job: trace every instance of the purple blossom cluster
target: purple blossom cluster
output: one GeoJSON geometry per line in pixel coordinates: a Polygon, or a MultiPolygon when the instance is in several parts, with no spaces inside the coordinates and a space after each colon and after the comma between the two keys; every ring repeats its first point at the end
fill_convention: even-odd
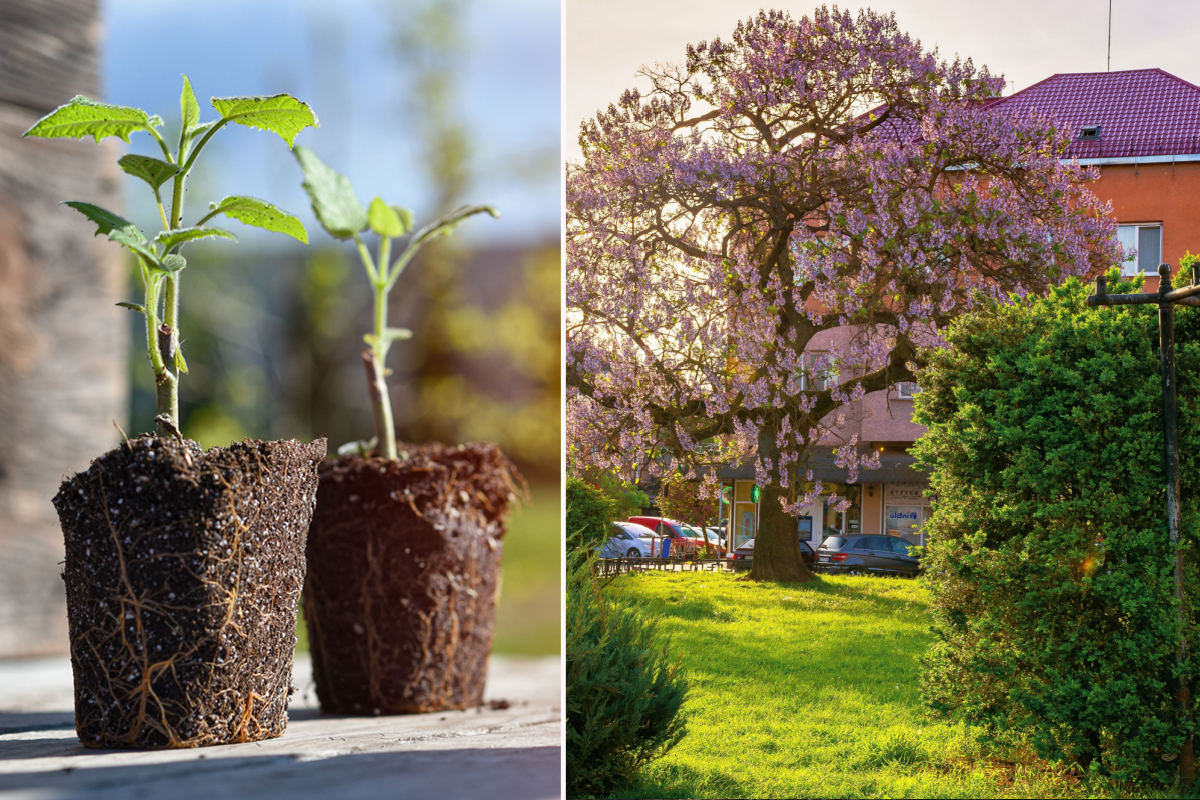
{"type": "MultiPolygon", "coordinates": [[[[964,59],[947,62],[898,30],[893,16],[822,8],[798,21],[785,12],[762,12],[738,25],[731,38],[688,46],[685,63],[642,70],[653,88],[645,95],[632,90],[580,127],[582,161],[567,166],[567,307],[568,441],[574,462],[632,478],[641,472],[702,477],[715,493],[714,466],[754,462],[758,481],[793,514],[814,502],[823,489],[808,465],[813,446],[836,435],[851,404],[896,382],[913,380],[923,347],[938,344],[938,330],[985,298],[1014,301],[1072,276],[1095,272],[1121,260],[1108,210],[1085,186],[1096,175],[1064,161],[1068,131],[1049,118],[989,111],[1004,81],[964,59]],[[815,337],[840,328],[851,333],[820,352],[810,350],[815,337]]],[[[836,462],[856,479],[859,468],[878,468],[877,458],[852,437],[837,442],[836,462]]]]}

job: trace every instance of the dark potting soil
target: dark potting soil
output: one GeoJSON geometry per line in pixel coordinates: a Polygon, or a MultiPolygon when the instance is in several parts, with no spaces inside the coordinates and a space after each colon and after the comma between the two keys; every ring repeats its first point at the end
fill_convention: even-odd
{"type": "Polygon", "coordinates": [[[65,569],[77,729],[81,742],[88,747],[187,747],[264,739],[281,735],[287,723],[297,603],[305,572],[304,546],[315,498],[318,465],[326,451],[325,439],[310,443],[248,441],[204,451],[194,442],[143,436],[124,443],[94,461],[88,469],[66,479],[54,499],[66,541],[65,569]]]}
{"type": "Polygon", "coordinates": [[[349,456],[326,460],[321,467],[318,500],[307,544],[309,569],[303,597],[318,698],[325,713],[362,714],[410,713],[465,708],[481,704],[493,634],[503,536],[509,509],[521,480],[506,457],[493,445],[444,446],[402,445],[402,461],[349,456]]]}

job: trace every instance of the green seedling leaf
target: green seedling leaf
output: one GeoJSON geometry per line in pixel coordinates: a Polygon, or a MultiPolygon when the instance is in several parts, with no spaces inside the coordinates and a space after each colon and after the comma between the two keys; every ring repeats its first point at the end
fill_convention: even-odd
{"type": "Polygon", "coordinates": [[[177,254],[167,254],[161,261],[162,268],[166,271],[172,273],[177,273],[187,266],[185,258],[177,254]]]}
{"type": "Polygon", "coordinates": [[[483,213],[488,214],[494,218],[498,218],[499,214],[492,206],[461,206],[448,214],[428,224],[415,234],[414,244],[419,245],[439,237],[448,235],[460,222],[471,216],[483,213]]]}
{"type": "Polygon", "coordinates": [[[369,221],[368,213],[360,204],[348,179],[328,166],[308,148],[294,147],[293,151],[305,175],[302,186],[309,195],[314,213],[327,232],[337,238],[346,239],[367,228],[369,221]]]}
{"type": "Polygon", "coordinates": [[[308,243],[307,233],[299,219],[293,215],[257,198],[245,196],[228,196],[218,203],[210,204],[211,210],[206,219],[221,213],[252,226],[286,234],[306,244],[308,243]]]}
{"type": "Polygon", "coordinates": [[[368,211],[369,226],[373,231],[381,236],[394,238],[404,235],[405,231],[403,223],[400,217],[392,207],[388,205],[379,197],[375,197],[371,202],[368,211]]]}
{"type": "Polygon", "coordinates": [[[221,114],[223,120],[258,129],[276,133],[291,146],[299,132],[308,126],[317,127],[319,122],[315,114],[308,105],[286,94],[269,96],[221,98],[211,98],[212,106],[221,114]]]}
{"type": "Polygon", "coordinates": [[[219,120],[211,120],[211,121],[195,125],[191,130],[191,134],[193,138],[199,138],[204,133],[217,124],[219,120]]]}
{"type": "Polygon", "coordinates": [[[187,374],[188,372],[187,364],[182,354],[181,348],[177,344],[174,349],[174,363],[178,371],[187,374]]]}
{"type": "MultiPolygon", "coordinates": [[[[389,343],[400,340],[406,340],[413,337],[413,333],[411,330],[402,328],[385,328],[382,336],[383,342],[389,343]]],[[[373,347],[376,345],[376,336],[372,333],[368,333],[363,336],[364,342],[373,347]]]]}
{"type": "Polygon", "coordinates": [[[143,244],[147,242],[141,231],[130,221],[114,213],[96,205],[80,201],[65,201],[60,203],[76,210],[98,225],[95,235],[105,234],[110,236],[114,232],[119,232],[126,238],[143,244]]]}
{"type": "Polygon", "coordinates": [[[237,237],[233,233],[223,229],[214,227],[189,227],[164,231],[155,236],[155,241],[163,245],[167,251],[185,242],[201,238],[216,237],[222,237],[236,241],[237,237]]]}
{"type": "Polygon", "coordinates": [[[183,87],[180,100],[181,118],[184,129],[187,130],[194,128],[199,122],[200,110],[198,102],[190,84],[189,80],[185,74],[183,77],[183,87]]]}
{"type": "Polygon", "coordinates": [[[163,183],[172,178],[180,172],[179,166],[159,159],[141,155],[128,154],[121,157],[117,162],[123,171],[148,183],[156,193],[163,183]]]}
{"type": "Polygon", "coordinates": [[[163,269],[158,256],[147,244],[144,234],[131,222],[101,207],[81,201],[65,201],[61,204],[75,209],[97,224],[97,229],[94,235],[106,234],[109,239],[125,247],[132,252],[144,258],[152,268],[163,269]]]}
{"type": "Polygon", "coordinates": [[[134,311],[145,314],[145,307],[139,304],[124,302],[119,302],[115,305],[134,311]]]}
{"type": "Polygon", "coordinates": [[[97,142],[109,136],[117,136],[128,143],[131,134],[140,130],[149,130],[162,124],[161,118],[149,115],[141,109],[102,103],[78,94],[68,103],[56,109],[38,121],[23,135],[50,138],[72,137],[77,139],[91,134],[97,142]]]}
{"type": "Polygon", "coordinates": [[[414,220],[412,212],[405,208],[393,205],[392,208],[399,218],[401,222],[402,234],[407,234],[413,230],[414,220]]]}

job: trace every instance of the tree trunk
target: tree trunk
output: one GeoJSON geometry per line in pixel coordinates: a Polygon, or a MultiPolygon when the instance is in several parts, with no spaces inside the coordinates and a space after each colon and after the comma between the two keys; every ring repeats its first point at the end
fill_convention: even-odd
{"type": "MultiPolygon", "coordinates": [[[[753,565],[749,576],[751,580],[800,583],[812,580],[814,576],[804,563],[800,555],[798,530],[795,518],[785,513],[780,501],[785,492],[779,484],[761,488],[759,504],[759,524],[754,544],[753,565]]],[[[778,452],[775,426],[764,425],[759,435],[758,454],[760,458],[768,458],[773,463],[778,463],[778,452]]]]}
{"type": "Polygon", "coordinates": [[[68,652],[64,589],[59,566],[64,556],[63,539],[51,501],[64,474],[79,471],[120,440],[112,422],[127,419],[126,321],[114,303],[120,300],[126,282],[119,247],[93,235],[95,225],[58,203],[67,199],[87,200],[118,211],[120,178],[113,147],[66,139],[22,139],[20,135],[41,117],[76,94],[97,95],[98,0],[6,0],[0,3],[0,658],[68,652]]]}
{"type": "Polygon", "coordinates": [[[753,565],[749,576],[751,580],[782,582],[807,582],[813,579],[813,574],[803,562],[800,554],[798,534],[795,518],[786,514],[779,502],[784,490],[777,486],[772,486],[763,490],[760,500],[760,522],[754,545],[753,565]]]}

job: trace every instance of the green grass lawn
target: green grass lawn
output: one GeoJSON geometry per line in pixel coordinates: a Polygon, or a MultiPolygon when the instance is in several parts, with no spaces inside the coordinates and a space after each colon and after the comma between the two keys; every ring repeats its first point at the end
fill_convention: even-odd
{"type": "Polygon", "coordinates": [[[686,705],[688,734],[670,754],[644,769],[638,784],[621,797],[1077,797],[1089,794],[1130,796],[1129,787],[1110,787],[1094,782],[1085,786],[1066,771],[1018,754],[1012,762],[985,751],[967,726],[928,716],[918,689],[919,661],[932,642],[927,595],[920,581],[869,577],[825,577],[806,585],[756,584],[727,575],[704,573],[646,573],[622,576],[609,585],[610,596],[662,615],[661,633],[670,636],[670,650],[681,659],[691,687],[686,705]]]}
{"type": "MultiPolygon", "coordinates": [[[[531,501],[521,505],[512,516],[504,542],[501,597],[498,608],[493,652],[518,655],[548,655],[560,653],[561,649],[561,495],[558,483],[531,485],[531,501]]],[[[308,652],[308,640],[301,608],[297,623],[297,651],[308,652]]]]}

